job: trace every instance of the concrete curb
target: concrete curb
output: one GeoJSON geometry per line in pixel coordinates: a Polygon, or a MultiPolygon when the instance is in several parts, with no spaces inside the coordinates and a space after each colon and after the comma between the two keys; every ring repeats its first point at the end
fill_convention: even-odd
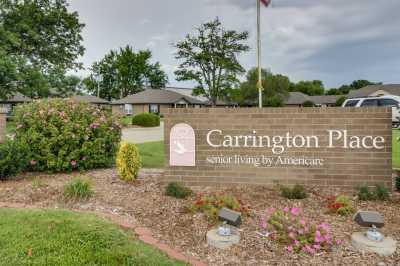
{"type": "MultiPolygon", "coordinates": [[[[64,210],[80,213],[93,214],[101,218],[106,219],[123,228],[127,230],[132,230],[138,237],[141,241],[156,248],[165,253],[171,258],[187,263],[194,266],[207,266],[207,264],[194,258],[186,256],[180,252],[172,248],[166,244],[160,242],[151,235],[153,235],[150,229],[146,227],[143,227],[137,224],[132,223],[120,216],[115,214],[92,211],[85,211],[77,209],[66,209],[64,210]]],[[[25,204],[21,203],[8,203],[0,202],[0,208],[21,209],[36,209],[41,210],[50,209],[52,208],[43,208],[32,205],[25,204]]]]}

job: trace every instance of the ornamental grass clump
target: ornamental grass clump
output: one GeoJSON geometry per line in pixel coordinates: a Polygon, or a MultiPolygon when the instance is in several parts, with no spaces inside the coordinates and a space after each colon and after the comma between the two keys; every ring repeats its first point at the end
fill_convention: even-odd
{"type": "Polygon", "coordinates": [[[341,245],[341,240],[335,239],[331,232],[330,224],[324,223],[319,224],[312,221],[307,221],[305,217],[303,217],[300,209],[295,207],[290,209],[287,207],[281,210],[268,209],[265,214],[261,217],[261,221],[260,225],[261,235],[270,237],[275,241],[282,245],[288,252],[303,253],[313,255],[317,253],[331,251],[336,246],[341,245]]]}
{"type": "Polygon", "coordinates": [[[197,198],[193,203],[191,209],[195,212],[201,212],[205,214],[210,223],[214,223],[218,221],[218,214],[220,210],[224,207],[242,213],[242,215],[248,214],[249,208],[243,204],[241,200],[232,195],[221,193],[217,193],[213,194],[199,194],[197,198]]]}
{"type": "Polygon", "coordinates": [[[332,197],[328,199],[328,203],[327,207],[329,212],[332,213],[344,216],[347,216],[352,214],[356,211],[355,210],[351,201],[348,197],[342,195],[337,197],[332,197]]]}
{"type": "Polygon", "coordinates": [[[81,200],[88,200],[94,193],[92,190],[90,182],[81,178],[77,178],[68,183],[64,186],[64,197],[68,200],[72,200],[76,201],[81,200]]]}
{"type": "Polygon", "coordinates": [[[123,141],[119,149],[116,160],[116,164],[119,175],[122,180],[127,181],[132,181],[136,180],[139,170],[141,166],[141,159],[138,148],[135,144],[128,143],[123,141]]]}
{"type": "Polygon", "coordinates": [[[29,168],[34,171],[67,172],[74,170],[85,170],[112,166],[115,160],[115,156],[121,137],[121,130],[119,125],[114,122],[110,111],[104,110],[94,105],[63,99],[54,99],[50,100],[42,100],[16,107],[14,120],[16,124],[15,140],[27,143],[31,157],[29,168]]]}
{"type": "Polygon", "coordinates": [[[389,191],[385,186],[378,184],[372,189],[365,185],[358,188],[358,196],[359,200],[366,201],[377,201],[375,200],[383,201],[388,200],[390,196],[389,191]]]}
{"type": "Polygon", "coordinates": [[[291,187],[289,187],[281,185],[279,187],[282,197],[284,197],[288,199],[304,199],[308,196],[306,191],[304,187],[300,185],[296,184],[295,186],[291,187]]]}

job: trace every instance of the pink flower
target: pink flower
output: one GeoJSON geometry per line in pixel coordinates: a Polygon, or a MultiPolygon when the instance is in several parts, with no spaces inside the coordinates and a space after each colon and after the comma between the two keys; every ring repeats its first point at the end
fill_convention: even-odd
{"type": "Polygon", "coordinates": [[[304,230],[303,229],[299,229],[298,232],[298,234],[303,235],[304,234],[304,230]]]}
{"type": "Polygon", "coordinates": [[[320,250],[321,248],[321,246],[317,244],[316,244],[312,246],[314,247],[313,248],[316,250],[320,250]]]}
{"type": "Polygon", "coordinates": [[[330,225],[326,223],[323,223],[317,226],[318,229],[321,228],[325,230],[325,231],[329,231],[330,229],[330,225]]]}
{"type": "Polygon", "coordinates": [[[301,243],[297,240],[294,240],[294,244],[295,246],[299,246],[300,244],[301,243]]]}
{"type": "Polygon", "coordinates": [[[31,166],[34,166],[38,163],[34,160],[31,160],[30,162],[31,166]]]}
{"type": "Polygon", "coordinates": [[[302,218],[303,219],[299,219],[301,220],[299,221],[301,225],[305,226],[306,224],[305,220],[302,218]]]}
{"type": "Polygon", "coordinates": [[[293,246],[289,245],[291,246],[288,246],[286,247],[287,251],[291,253],[292,251],[293,253],[293,246]]]}
{"type": "Polygon", "coordinates": [[[338,246],[342,244],[342,240],[341,239],[337,239],[336,241],[336,245],[338,245],[338,246]]]}
{"type": "Polygon", "coordinates": [[[61,118],[65,118],[66,115],[64,111],[60,112],[59,111],[59,115],[61,118]]]}
{"type": "Polygon", "coordinates": [[[73,160],[70,162],[73,167],[75,167],[77,164],[78,163],[74,160],[73,160]]]}
{"type": "Polygon", "coordinates": [[[99,125],[96,123],[92,123],[90,126],[91,129],[96,129],[99,125]]]}
{"type": "Polygon", "coordinates": [[[300,209],[295,207],[291,209],[291,214],[295,216],[296,216],[300,213],[300,209]]]}
{"type": "Polygon", "coordinates": [[[288,234],[289,238],[295,239],[296,236],[294,232],[291,232],[288,234]]]}
{"type": "Polygon", "coordinates": [[[81,158],[82,161],[85,161],[87,159],[85,155],[84,157],[81,158]]]}
{"type": "Polygon", "coordinates": [[[287,207],[286,207],[282,210],[286,213],[289,212],[289,208],[287,207]]]}

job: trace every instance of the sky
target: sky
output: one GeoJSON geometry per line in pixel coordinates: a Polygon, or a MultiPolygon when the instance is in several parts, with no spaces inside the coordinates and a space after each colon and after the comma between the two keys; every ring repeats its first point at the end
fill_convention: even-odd
{"type": "MultiPolygon", "coordinates": [[[[287,75],[293,81],[318,79],[323,81],[326,88],[338,87],[358,79],[366,79],[387,84],[400,82],[400,17],[398,13],[400,6],[400,0],[272,0],[272,6],[262,9],[262,65],[273,72],[287,75]]],[[[150,49],[153,53],[153,60],[160,62],[164,71],[169,75],[169,86],[192,87],[195,83],[175,81],[174,71],[180,63],[174,57],[175,49],[172,44],[182,39],[201,24],[219,17],[226,29],[250,32],[248,43],[252,50],[238,57],[241,63],[247,70],[256,65],[256,0],[169,0],[161,1],[139,0],[68,0],[70,11],[78,11],[81,22],[86,24],[83,33],[85,53],[80,60],[87,69],[96,61],[100,60],[112,49],[116,50],[127,45],[133,46],[135,50],[150,49]]],[[[81,76],[87,75],[87,70],[77,73],[81,76]]]]}

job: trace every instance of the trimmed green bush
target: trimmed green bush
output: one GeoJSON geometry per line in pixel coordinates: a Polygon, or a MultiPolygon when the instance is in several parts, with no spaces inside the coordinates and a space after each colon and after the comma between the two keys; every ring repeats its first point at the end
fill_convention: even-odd
{"type": "Polygon", "coordinates": [[[58,100],[49,100],[37,101],[17,107],[15,112],[16,132],[16,140],[22,141],[28,144],[31,156],[30,161],[34,162],[31,166],[31,170],[39,171],[60,172],[76,170],[84,170],[112,166],[115,161],[115,157],[121,137],[121,130],[119,125],[114,122],[110,112],[99,108],[93,105],[84,103],[79,103],[69,100],[56,99],[58,100]]]}
{"type": "Polygon", "coordinates": [[[300,185],[296,185],[292,187],[280,186],[281,195],[286,198],[289,199],[303,199],[307,197],[307,193],[304,187],[300,185]]]}
{"type": "Polygon", "coordinates": [[[303,104],[303,107],[314,107],[315,105],[315,103],[311,101],[307,100],[309,101],[305,101],[303,104]]]}
{"type": "Polygon", "coordinates": [[[366,201],[370,201],[379,200],[383,201],[389,199],[390,195],[389,196],[389,191],[385,186],[381,185],[377,184],[379,185],[375,185],[374,189],[369,190],[371,189],[369,187],[365,185],[358,188],[358,196],[359,200],[366,201]]]}
{"type": "Polygon", "coordinates": [[[193,193],[193,191],[189,188],[179,183],[175,182],[170,182],[166,188],[166,195],[177,198],[183,199],[188,197],[192,195],[193,193]]]}
{"type": "Polygon", "coordinates": [[[137,115],[132,118],[132,125],[140,126],[145,127],[155,127],[160,126],[160,116],[150,113],[143,113],[137,115]]]}
{"type": "Polygon", "coordinates": [[[134,181],[137,177],[140,167],[142,166],[139,151],[136,145],[131,143],[123,142],[121,145],[116,158],[116,164],[119,175],[122,180],[129,181],[134,181]]]}
{"type": "Polygon", "coordinates": [[[78,178],[68,183],[64,186],[64,197],[68,200],[86,200],[90,198],[94,193],[92,190],[90,182],[86,180],[80,179],[82,178],[78,178]]]}
{"type": "Polygon", "coordinates": [[[22,172],[28,168],[29,162],[29,148],[24,142],[18,141],[11,141],[11,140],[4,143],[5,144],[0,144],[0,180],[6,180],[10,177],[18,174],[22,172]]]}

